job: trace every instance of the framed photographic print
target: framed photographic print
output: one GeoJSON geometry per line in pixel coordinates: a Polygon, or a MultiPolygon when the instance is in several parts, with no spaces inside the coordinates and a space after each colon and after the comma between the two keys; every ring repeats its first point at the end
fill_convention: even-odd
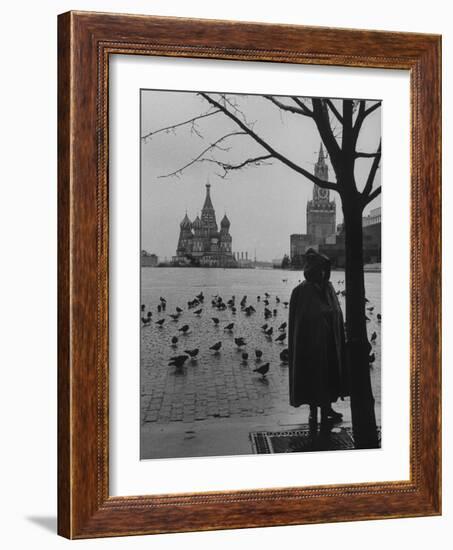
{"type": "Polygon", "coordinates": [[[59,534],[78,538],[430,515],[440,514],[440,37],[431,35],[75,12],[59,16],[59,534]]]}

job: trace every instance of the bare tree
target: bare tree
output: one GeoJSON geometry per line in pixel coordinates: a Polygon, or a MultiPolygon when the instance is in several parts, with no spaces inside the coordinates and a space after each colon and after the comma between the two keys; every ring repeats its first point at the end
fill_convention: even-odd
{"type": "Polygon", "coordinates": [[[335,191],[339,194],[344,215],[347,346],[348,361],[350,376],[351,408],[355,445],[359,448],[377,448],[378,438],[369,366],[370,345],[368,340],[365,307],[366,302],[364,281],[362,216],[364,207],[380,194],[382,187],[374,185],[381,158],[381,144],[372,152],[358,151],[357,146],[364,123],[369,115],[381,107],[381,101],[354,100],[350,99],[336,100],[325,98],[280,97],[269,95],[261,96],[282,113],[285,112],[312,120],[328,153],[335,176],[335,181],[322,180],[278,150],[255,130],[255,125],[247,119],[232,95],[199,92],[199,96],[205,100],[209,107],[208,111],[190,119],[146,134],[142,139],[147,140],[162,132],[176,131],[179,127],[189,125],[193,133],[202,138],[198,125],[200,120],[213,116],[224,116],[234,123],[236,130],[224,134],[213,141],[189,162],[162,177],[177,176],[194,164],[204,162],[213,163],[222,170],[220,176],[225,177],[232,171],[277,161],[320,187],[335,191]],[[228,153],[232,147],[227,144],[233,138],[250,138],[262,149],[261,153],[236,163],[219,160],[218,153],[228,153]],[[365,184],[360,191],[355,174],[356,160],[369,157],[372,161],[365,184]]]}

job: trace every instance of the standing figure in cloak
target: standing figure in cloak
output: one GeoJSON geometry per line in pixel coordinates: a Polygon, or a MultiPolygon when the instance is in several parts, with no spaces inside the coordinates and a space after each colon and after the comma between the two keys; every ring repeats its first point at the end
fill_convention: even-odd
{"type": "Polygon", "coordinates": [[[345,360],[345,330],[342,312],[333,287],[330,280],[330,259],[311,248],[306,251],[306,262],[304,270],[305,281],[294,288],[290,299],[288,333],[290,404],[295,407],[305,404],[310,406],[309,423],[311,427],[317,427],[318,406],[321,410],[321,426],[342,420],[342,415],[332,409],[332,403],[349,395],[348,382],[345,360]]]}

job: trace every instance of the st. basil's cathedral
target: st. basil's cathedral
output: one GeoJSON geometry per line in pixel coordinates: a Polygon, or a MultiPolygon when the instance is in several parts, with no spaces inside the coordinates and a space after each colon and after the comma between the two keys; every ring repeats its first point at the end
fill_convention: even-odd
{"type": "Polygon", "coordinates": [[[230,222],[225,213],[220,223],[220,232],[216,220],[216,216],[210,194],[210,186],[209,182],[206,186],[206,196],[201,213],[192,223],[187,214],[180,223],[180,233],[175,257],[173,259],[173,265],[197,265],[205,267],[237,267],[238,263],[232,252],[232,238],[230,232],[230,222]]]}

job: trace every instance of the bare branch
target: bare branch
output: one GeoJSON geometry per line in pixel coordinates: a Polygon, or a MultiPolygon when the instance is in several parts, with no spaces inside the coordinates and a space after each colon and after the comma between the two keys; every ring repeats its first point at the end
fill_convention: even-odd
{"type": "Polygon", "coordinates": [[[248,135],[244,132],[231,132],[233,133],[226,134],[212,143],[207,147],[198,155],[193,159],[185,165],[179,168],[171,173],[159,176],[157,177],[163,178],[181,175],[182,171],[188,168],[194,164],[201,161],[205,161],[207,159],[202,159],[204,155],[213,149],[220,149],[224,151],[228,149],[219,147],[220,143],[228,138],[239,135],[248,135]]]}
{"type": "Polygon", "coordinates": [[[355,155],[356,158],[373,158],[380,154],[379,152],[372,153],[360,152],[356,152],[355,155]]]}
{"type": "Polygon", "coordinates": [[[379,186],[366,198],[364,206],[365,205],[366,206],[368,204],[381,193],[381,186],[379,186]]]}
{"type": "Polygon", "coordinates": [[[323,100],[319,98],[312,98],[313,110],[314,115],[313,118],[320,134],[322,140],[333,162],[334,170],[340,163],[340,148],[334,135],[330,122],[329,111],[327,106],[323,100]]]}
{"type": "Polygon", "coordinates": [[[234,165],[229,163],[225,163],[221,161],[214,159],[204,158],[206,159],[199,159],[204,162],[210,162],[215,164],[219,166],[224,170],[224,174],[217,174],[222,178],[226,177],[230,171],[237,170],[252,165],[256,166],[260,166],[266,164],[271,164],[265,162],[265,161],[274,157],[270,154],[268,155],[264,155],[248,159],[238,164],[234,165]]]}
{"type": "Polygon", "coordinates": [[[343,118],[331,100],[326,98],[325,101],[328,106],[335,116],[340,123],[343,123],[343,118]]]}
{"type": "Polygon", "coordinates": [[[378,108],[380,108],[382,103],[381,101],[377,101],[377,102],[367,109],[366,106],[366,100],[359,100],[359,106],[358,113],[356,119],[353,129],[354,133],[354,139],[356,143],[362,126],[365,119],[369,115],[378,108]]]}
{"type": "Polygon", "coordinates": [[[363,116],[365,118],[372,113],[372,112],[381,107],[381,101],[379,101],[377,102],[367,109],[365,111],[363,116]]]}
{"type": "Polygon", "coordinates": [[[312,174],[307,170],[298,165],[276,150],[232,113],[227,108],[223,106],[217,101],[205,93],[200,93],[211,105],[220,110],[233,121],[245,132],[249,135],[260,145],[274,157],[295,171],[303,175],[308,179],[320,187],[335,190],[339,189],[337,185],[331,182],[325,181],[312,174]]]}
{"type": "Polygon", "coordinates": [[[248,124],[253,127],[254,123],[255,122],[252,122],[248,121],[245,115],[239,107],[237,103],[237,102],[231,100],[231,99],[227,98],[226,94],[221,94],[221,96],[224,102],[230,106],[242,119],[245,124],[248,124]]]}
{"type": "Polygon", "coordinates": [[[313,111],[312,111],[305,105],[303,101],[298,98],[299,97],[292,96],[293,101],[299,106],[306,116],[312,117],[313,115],[313,111]]]}
{"type": "Polygon", "coordinates": [[[362,194],[366,201],[368,202],[370,201],[366,198],[371,196],[371,192],[375,177],[380,164],[381,156],[381,142],[380,140],[378,148],[375,154],[373,162],[362,194]]]}
{"type": "Polygon", "coordinates": [[[183,122],[168,126],[155,131],[149,132],[140,138],[145,141],[151,137],[155,135],[160,133],[169,131],[188,124],[192,124],[198,120],[214,115],[220,112],[220,110],[215,110],[192,118],[183,122]]]}
{"type": "Polygon", "coordinates": [[[273,103],[282,110],[290,112],[296,114],[307,116],[305,112],[300,108],[294,107],[283,103],[274,97],[265,95],[264,98],[272,102],[273,103]]]}

